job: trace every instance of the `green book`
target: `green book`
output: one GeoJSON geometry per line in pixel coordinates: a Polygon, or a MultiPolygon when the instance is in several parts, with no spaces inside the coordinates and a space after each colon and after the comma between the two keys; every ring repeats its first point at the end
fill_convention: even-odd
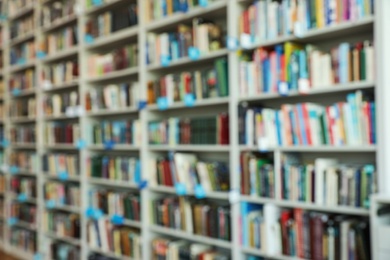
{"type": "Polygon", "coordinates": [[[220,96],[224,97],[229,95],[228,84],[228,70],[227,59],[225,58],[220,58],[222,59],[217,59],[215,62],[215,66],[217,73],[217,79],[220,96]]]}

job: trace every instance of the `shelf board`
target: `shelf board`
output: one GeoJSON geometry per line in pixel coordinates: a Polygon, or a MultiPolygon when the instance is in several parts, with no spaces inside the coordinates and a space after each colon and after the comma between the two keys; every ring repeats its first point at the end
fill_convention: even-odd
{"type": "Polygon", "coordinates": [[[232,243],[228,241],[226,241],[219,239],[202,236],[191,233],[185,232],[185,231],[170,229],[171,228],[162,227],[152,224],[150,226],[149,224],[149,229],[153,232],[184,239],[205,244],[207,244],[218,247],[230,249],[232,245],[232,243]]]}
{"type": "Polygon", "coordinates": [[[12,195],[10,196],[11,200],[12,200],[21,204],[25,203],[36,204],[37,204],[37,199],[35,198],[27,198],[26,200],[20,201],[17,199],[17,195],[16,195],[12,193],[9,193],[12,195]]]}
{"type": "Polygon", "coordinates": [[[47,63],[48,63],[59,60],[68,58],[74,56],[75,56],[78,54],[79,48],[78,46],[73,46],[73,47],[60,51],[59,51],[56,53],[49,55],[42,59],[42,62],[47,63]]]}
{"type": "Polygon", "coordinates": [[[136,67],[134,67],[117,71],[113,71],[109,73],[102,75],[91,77],[87,79],[87,82],[91,84],[93,83],[97,83],[105,81],[118,79],[120,78],[134,76],[138,74],[138,66],[136,67]]]}
{"type": "Polygon", "coordinates": [[[75,81],[63,83],[61,84],[54,84],[49,88],[44,89],[43,91],[48,93],[51,92],[66,90],[71,89],[78,87],[79,83],[79,80],[75,80],[75,81]]]}
{"type": "MultiPolygon", "coordinates": [[[[229,97],[220,97],[218,98],[211,98],[199,100],[195,100],[194,105],[192,106],[188,106],[183,102],[175,102],[169,105],[167,109],[165,110],[181,109],[185,108],[204,107],[210,106],[227,105],[229,104],[229,97]]],[[[160,110],[157,105],[158,104],[154,104],[150,105],[147,105],[147,109],[151,111],[157,111],[155,110],[162,111],[166,111],[164,110],[160,110]]]]}
{"type": "Polygon", "coordinates": [[[44,26],[42,29],[43,33],[47,33],[72,23],[77,21],[77,15],[75,14],[71,14],[73,15],[68,15],[59,19],[58,19],[48,26],[44,26]]]}
{"type": "Polygon", "coordinates": [[[78,149],[75,144],[65,144],[57,143],[59,144],[44,145],[45,150],[46,149],[57,150],[78,150],[78,149]]]}
{"type": "Polygon", "coordinates": [[[69,176],[65,179],[59,178],[57,175],[51,174],[47,172],[43,172],[43,177],[44,175],[46,179],[62,181],[63,182],[79,182],[81,181],[81,177],[79,176],[69,176]]]}
{"type": "Polygon", "coordinates": [[[194,64],[208,61],[216,59],[227,55],[229,51],[226,49],[220,49],[222,50],[213,51],[207,54],[203,55],[200,56],[198,60],[193,60],[188,57],[179,58],[179,59],[170,62],[168,66],[163,66],[160,64],[155,64],[147,65],[147,70],[151,72],[154,71],[163,70],[171,68],[175,68],[183,65],[190,64],[194,64]]]}
{"type": "Polygon", "coordinates": [[[10,46],[14,46],[30,40],[34,39],[35,35],[35,32],[33,31],[30,32],[23,35],[21,35],[15,38],[10,40],[10,46]]]}
{"type": "Polygon", "coordinates": [[[150,22],[146,24],[146,30],[149,31],[162,30],[170,27],[175,24],[181,23],[203,15],[212,13],[223,10],[223,9],[227,8],[227,2],[229,1],[223,0],[219,0],[209,4],[207,7],[201,7],[199,6],[192,8],[187,12],[177,12],[173,14],[163,18],[150,22]]]}
{"type": "Polygon", "coordinates": [[[14,98],[21,98],[35,95],[36,93],[36,89],[34,88],[30,89],[22,90],[21,91],[18,95],[12,95],[12,94],[11,92],[11,97],[14,98]]]}
{"type": "Polygon", "coordinates": [[[134,114],[139,112],[138,108],[134,107],[127,107],[129,108],[110,109],[95,110],[87,111],[86,114],[88,116],[94,117],[99,116],[104,116],[119,115],[130,114],[134,114]]]}
{"type": "Polygon", "coordinates": [[[241,245],[241,251],[242,253],[251,255],[256,256],[263,257],[267,259],[284,260],[305,260],[305,259],[293,256],[287,256],[279,254],[268,254],[261,251],[263,250],[252,248],[246,247],[242,247],[241,245]]]}
{"type": "Polygon", "coordinates": [[[24,116],[22,117],[10,117],[11,124],[12,123],[34,123],[36,122],[36,118],[31,118],[24,116]]]}
{"type": "Polygon", "coordinates": [[[140,147],[129,144],[114,144],[112,149],[106,149],[104,145],[105,144],[92,144],[87,146],[89,150],[98,150],[102,151],[106,150],[111,151],[139,151],[140,149],[140,147]]]}
{"type": "Polygon", "coordinates": [[[229,152],[230,150],[230,146],[228,145],[171,145],[155,145],[149,144],[148,146],[149,150],[154,151],[172,151],[170,150],[179,151],[183,151],[202,152],[229,152]]]}
{"type": "Polygon", "coordinates": [[[36,149],[37,145],[38,144],[32,143],[11,143],[11,145],[10,146],[15,149],[36,149]]]}
{"type": "Polygon", "coordinates": [[[24,64],[22,64],[10,65],[9,70],[10,73],[14,73],[29,69],[30,68],[34,67],[36,64],[36,62],[34,58],[33,60],[29,61],[24,64]]]}
{"type": "Polygon", "coordinates": [[[34,4],[30,4],[22,8],[16,13],[12,15],[11,14],[8,18],[10,21],[15,20],[24,16],[28,14],[33,12],[34,10],[34,4]]]}
{"type": "MultiPolygon", "coordinates": [[[[218,192],[212,191],[214,192],[207,192],[206,190],[205,194],[206,194],[205,198],[223,200],[228,200],[229,198],[229,192],[218,192]]],[[[149,189],[154,192],[167,193],[172,194],[176,194],[176,191],[174,187],[165,186],[161,185],[157,185],[159,186],[150,186],[150,188],[149,189]]],[[[192,191],[188,191],[186,195],[187,196],[195,196],[194,192],[192,191]]]]}
{"type": "Polygon", "coordinates": [[[245,101],[249,102],[254,101],[258,101],[274,99],[285,99],[291,97],[310,97],[316,95],[320,95],[324,94],[333,93],[345,92],[363,89],[370,89],[375,87],[375,82],[370,82],[362,81],[360,82],[353,82],[341,84],[337,84],[329,86],[323,87],[315,87],[311,88],[308,92],[303,93],[296,91],[291,91],[286,95],[282,95],[278,93],[269,93],[255,94],[248,97],[240,97],[239,101],[243,102],[245,101]]]}
{"type": "MultiPolygon", "coordinates": [[[[272,152],[276,151],[285,152],[346,152],[353,153],[362,152],[360,153],[369,152],[376,152],[377,148],[376,149],[376,145],[370,145],[342,146],[333,146],[329,145],[317,146],[304,146],[298,145],[300,146],[294,146],[274,147],[270,147],[266,150],[260,152],[272,152]]],[[[240,145],[240,151],[260,151],[257,146],[254,146],[240,145]]]]}
{"type": "MultiPolygon", "coordinates": [[[[36,177],[39,175],[35,172],[33,171],[23,170],[24,169],[20,170],[17,172],[12,174],[12,176],[25,176],[36,177]]],[[[6,171],[9,172],[9,171],[10,170],[6,171]]]]}
{"type": "Polygon", "coordinates": [[[54,205],[54,207],[48,208],[46,208],[46,210],[63,211],[69,212],[72,213],[80,214],[81,212],[80,208],[75,206],[63,205],[54,205]]]}
{"type": "Polygon", "coordinates": [[[79,118],[79,116],[74,116],[60,115],[52,116],[54,115],[51,115],[47,116],[43,116],[44,120],[48,121],[63,120],[74,120],[79,118]]]}
{"type": "Polygon", "coordinates": [[[85,13],[88,15],[96,14],[97,13],[107,11],[111,9],[116,5],[126,2],[128,2],[128,0],[110,0],[108,1],[104,1],[107,3],[104,3],[98,6],[93,6],[87,9],[85,13]]]}
{"type": "Polygon", "coordinates": [[[132,258],[120,255],[113,252],[108,252],[98,248],[93,248],[89,246],[88,249],[88,251],[96,253],[103,255],[107,257],[118,259],[129,260],[133,260],[132,258]]]}
{"type": "Polygon", "coordinates": [[[47,232],[47,231],[43,234],[48,237],[52,239],[57,240],[71,244],[76,246],[80,246],[81,244],[81,243],[80,239],[70,237],[62,236],[56,234],[52,232],[47,232]]]}
{"type": "Polygon", "coordinates": [[[389,195],[379,194],[374,194],[371,199],[372,200],[377,202],[378,203],[386,204],[390,204],[390,197],[389,195]]]}
{"type": "Polygon", "coordinates": [[[102,185],[115,187],[120,188],[127,188],[138,189],[138,185],[132,182],[126,181],[113,180],[102,178],[101,178],[92,177],[88,178],[88,183],[98,185],[102,185]]]}
{"type": "MultiPolygon", "coordinates": [[[[140,221],[131,220],[124,218],[123,220],[123,224],[121,225],[126,226],[138,228],[141,228],[141,224],[140,221]]],[[[103,218],[109,220],[111,219],[110,216],[106,215],[104,215],[103,218]]]]}
{"type": "Polygon", "coordinates": [[[125,40],[130,40],[128,39],[134,38],[138,36],[139,27],[137,26],[131,26],[131,27],[117,31],[108,35],[102,36],[95,39],[94,39],[93,43],[89,44],[86,44],[86,49],[89,50],[93,50],[98,48],[105,47],[111,44],[125,40]]]}
{"type": "Polygon", "coordinates": [[[369,215],[369,210],[364,208],[359,208],[348,206],[336,206],[318,205],[313,203],[294,201],[278,199],[274,199],[257,197],[244,195],[241,195],[241,200],[247,202],[261,204],[267,203],[271,203],[281,207],[294,208],[301,208],[301,209],[317,211],[335,213],[352,215],[367,216],[369,215]]]}

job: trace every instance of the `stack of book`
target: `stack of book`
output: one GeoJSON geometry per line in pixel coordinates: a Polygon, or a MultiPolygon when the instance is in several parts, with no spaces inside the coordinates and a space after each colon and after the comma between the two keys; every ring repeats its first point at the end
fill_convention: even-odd
{"type": "Polygon", "coordinates": [[[76,207],[80,207],[81,203],[81,196],[80,187],[77,185],[69,183],[51,182],[46,182],[44,189],[44,197],[45,201],[49,201],[57,205],[64,205],[76,207]]]}
{"type": "Polygon", "coordinates": [[[148,127],[149,139],[149,144],[168,144],[172,145],[183,144],[216,144],[225,145],[229,144],[229,116],[225,113],[221,113],[220,115],[214,116],[205,116],[193,118],[170,118],[161,122],[150,122],[148,127]]]}
{"type": "Polygon", "coordinates": [[[104,144],[108,142],[113,142],[113,144],[131,144],[136,146],[140,145],[141,140],[140,135],[141,137],[141,126],[139,120],[122,120],[118,121],[101,121],[96,123],[92,125],[93,134],[92,132],[93,140],[93,144],[104,144]]]}
{"type": "Polygon", "coordinates": [[[37,209],[35,205],[24,204],[16,203],[11,203],[9,209],[11,219],[12,218],[18,219],[16,220],[21,221],[34,225],[37,223],[37,218],[36,220],[37,214],[37,209]]]}
{"type": "Polygon", "coordinates": [[[126,156],[114,156],[94,156],[89,159],[87,163],[87,176],[94,178],[101,178],[110,180],[121,181],[134,184],[138,183],[141,179],[141,166],[139,158],[132,157],[126,156]]]}
{"type": "Polygon", "coordinates": [[[10,134],[10,139],[12,143],[26,143],[35,144],[36,142],[36,129],[35,125],[19,125],[21,126],[14,127],[11,129],[10,134]]]}
{"type": "Polygon", "coordinates": [[[15,247],[19,250],[20,250],[33,254],[36,252],[37,248],[37,234],[33,231],[28,230],[23,228],[16,227],[14,226],[9,233],[9,241],[10,245],[15,247]]]}
{"type": "Polygon", "coordinates": [[[12,166],[16,166],[19,170],[24,171],[33,172],[37,172],[38,170],[38,157],[36,153],[34,152],[17,151],[13,151],[10,153],[9,160],[9,164],[12,168],[12,166]]]}
{"type": "Polygon", "coordinates": [[[327,106],[311,103],[301,103],[293,105],[287,104],[282,105],[281,109],[257,108],[249,108],[245,106],[239,106],[239,137],[241,144],[251,145],[258,144],[263,150],[280,145],[288,146],[293,145],[368,145],[376,143],[376,105],[370,96],[363,94],[361,90],[347,95],[347,102],[338,102],[331,106],[327,106]]]}
{"type": "Polygon", "coordinates": [[[274,168],[273,161],[265,155],[258,155],[254,153],[245,152],[240,155],[241,183],[241,193],[245,195],[257,196],[271,198],[276,198],[275,184],[276,178],[274,168]]]}
{"type": "Polygon", "coordinates": [[[23,37],[23,36],[33,32],[35,30],[34,17],[35,16],[26,16],[28,17],[24,17],[10,24],[10,36],[11,40],[19,37],[23,37]]]}
{"type": "Polygon", "coordinates": [[[45,130],[45,141],[46,145],[63,144],[72,144],[80,139],[80,127],[78,123],[59,123],[55,122],[57,123],[46,123],[45,130]]]}
{"type": "MultiPolygon", "coordinates": [[[[98,220],[90,220],[87,225],[87,231],[88,243],[91,248],[99,249],[105,252],[114,253],[118,257],[130,257],[133,259],[141,259],[141,239],[139,230],[134,229],[122,226],[117,226],[113,224],[107,219],[102,218],[98,220]]],[[[89,257],[89,259],[101,259],[98,254],[94,254],[89,257]]]]}
{"type": "Polygon", "coordinates": [[[86,94],[86,110],[89,111],[113,110],[126,109],[124,108],[136,107],[137,103],[139,99],[139,94],[140,90],[139,85],[136,81],[132,83],[112,84],[105,86],[102,88],[93,88],[89,90],[86,94]]]}
{"type": "Polygon", "coordinates": [[[94,38],[104,37],[109,35],[112,33],[134,26],[138,24],[138,8],[136,4],[132,3],[125,7],[121,6],[118,8],[102,13],[101,13],[94,17],[91,17],[87,22],[86,26],[85,33],[90,35],[94,38]]]}
{"type": "Polygon", "coordinates": [[[138,44],[130,44],[123,47],[117,49],[108,53],[100,54],[96,54],[89,56],[88,61],[88,77],[95,77],[107,74],[112,72],[135,67],[138,66],[138,44]]]}
{"type": "Polygon", "coordinates": [[[48,66],[43,69],[43,77],[45,81],[49,82],[54,85],[59,84],[69,83],[74,81],[78,79],[79,75],[79,65],[77,60],[69,60],[71,61],[66,61],[54,64],[52,64],[48,66]]]}
{"type": "Polygon", "coordinates": [[[230,190],[229,173],[229,166],[227,162],[213,161],[205,161],[199,160],[195,154],[183,153],[170,153],[169,158],[151,158],[149,161],[149,168],[148,172],[150,177],[150,185],[155,186],[160,185],[173,187],[175,184],[180,183],[185,185],[187,191],[193,191],[197,185],[201,185],[205,192],[215,191],[226,192],[230,190]]]}
{"type": "Polygon", "coordinates": [[[26,6],[31,7],[38,2],[35,0],[13,0],[8,3],[8,14],[11,16],[13,16],[17,14],[26,6]]]}
{"type": "Polygon", "coordinates": [[[148,86],[148,103],[151,104],[157,103],[157,100],[162,97],[167,98],[167,103],[171,104],[174,102],[183,102],[187,94],[192,94],[195,100],[200,100],[210,98],[225,97],[229,95],[228,78],[228,66],[226,57],[214,60],[214,65],[207,68],[202,68],[201,70],[189,71],[166,75],[154,81],[149,81],[148,86]]]}
{"type": "Polygon", "coordinates": [[[46,5],[43,5],[42,10],[41,21],[41,25],[44,27],[48,27],[53,24],[62,20],[66,17],[70,17],[71,15],[75,14],[76,7],[76,0],[60,0],[58,1],[50,2],[46,5]]]}
{"type": "Polygon", "coordinates": [[[222,250],[216,249],[211,246],[206,244],[196,243],[192,243],[188,241],[184,240],[176,240],[169,238],[160,237],[153,239],[152,244],[152,254],[155,259],[163,260],[180,259],[199,259],[222,260],[227,260],[231,259],[230,253],[226,250],[222,250]]]}
{"type": "Polygon", "coordinates": [[[33,41],[29,41],[17,46],[11,48],[10,53],[10,65],[22,65],[28,62],[28,61],[32,61],[36,56],[36,52],[35,54],[36,49],[35,42],[33,41]]]}
{"type": "Polygon", "coordinates": [[[31,69],[28,69],[24,71],[16,74],[11,75],[10,81],[9,84],[10,91],[12,92],[15,90],[31,90],[35,88],[36,84],[36,75],[35,70],[31,69]]]}
{"type": "Polygon", "coordinates": [[[254,44],[284,36],[293,35],[299,36],[311,29],[323,28],[348,21],[355,21],[372,15],[374,11],[373,0],[351,1],[336,0],[331,2],[327,0],[303,0],[290,2],[289,0],[275,1],[271,1],[259,0],[248,6],[248,8],[241,13],[239,24],[239,33],[242,35],[248,35],[250,39],[254,39],[250,42],[254,44]]]}
{"type": "Polygon", "coordinates": [[[42,224],[46,232],[52,233],[60,237],[66,237],[79,239],[81,237],[80,226],[80,216],[76,214],[71,214],[59,212],[51,211],[44,211],[43,215],[42,224]]]}
{"type": "Polygon", "coordinates": [[[25,195],[26,198],[36,198],[36,181],[34,178],[24,177],[12,177],[10,181],[10,191],[16,195],[25,195]]]}
{"type": "Polygon", "coordinates": [[[206,201],[191,199],[184,197],[166,197],[151,201],[151,208],[153,209],[151,217],[152,224],[154,224],[168,228],[180,230],[197,235],[210,237],[229,241],[231,236],[230,225],[230,210],[229,205],[221,205],[206,201]],[[180,212],[180,214],[176,214],[175,212],[180,212]]]}
{"type": "Polygon", "coordinates": [[[168,62],[177,60],[178,59],[190,56],[190,47],[196,48],[198,55],[203,55],[224,48],[223,37],[224,39],[224,33],[222,29],[219,25],[212,21],[201,18],[194,18],[191,25],[182,24],[178,25],[177,29],[168,32],[160,33],[149,32],[147,35],[147,63],[153,65],[167,65],[168,62]]]}
{"type": "Polygon", "coordinates": [[[110,216],[119,216],[129,220],[140,221],[140,198],[139,194],[135,193],[131,193],[114,191],[103,189],[91,189],[88,194],[89,198],[89,204],[91,208],[98,209],[102,210],[103,213],[110,216]]]}
{"type": "Polygon", "coordinates": [[[57,241],[51,241],[50,244],[49,259],[81,259],[81,253],[80,248],[73,245],[72,245],[57,241]]]}
{"type": "Polygon", "coordinates": [[[59,94],[55,94],[50,96],[45,96],[43,102],[43,110],[45,115],[50,116],[54,116],[71,115],[75,114],[73,112],[74,108],[78,106],[80,101],[79,99],[78,92],[76,91],[73,91],[69,92],[64,92],[59,94]]]}
{"type": "Polygon", "coordinates": [[[18,100],[13,101],[12,107],[13,108],[9,110],[10,117],[13,118],[23,117],[34,118],[36,117],[37,108],[36,101],[35,97],[31,97],[23,100],[18,99],[18,100]]]}
{"type": "Polygon", "coordinates": [[[312,45],[304,45],[288,42],[283,45],[277,45],[273,49],[265,48],[256,49],[253,53],[252,57],[245,55],[241,56],[239,78],[240,76],[240,95],[244,97],[266,93],[274,93],[287,94],[291,91],[307,92],[311,89],[329,88],[336,84],[341,84],[364,81],[373,82],[375,73],[373,68],[374,60],[374,47],[370,41],[365,41],[353,44],[344,42],[333,48],[329,51],[323,51],[312,45]]]}
{"type": "Polygon", "coordinates": [[[42,46],[44,51],[49,55],[51,55],[64,50],[69,49],[78,45],[78,31],[77,26],[70,26],[65,28],[58,31],[56,31],[47,35],[42,46]]]}
{"type": "Polygon", "coordinates": [[[79,176],[79,156],[76,154],[72,154],[56,153],[54,154],[47,154],[43,155],[42,164],[42,170],[50,175],[57,175],[61,173],[67,173],[68,176],[71,177],[79,176]]]}

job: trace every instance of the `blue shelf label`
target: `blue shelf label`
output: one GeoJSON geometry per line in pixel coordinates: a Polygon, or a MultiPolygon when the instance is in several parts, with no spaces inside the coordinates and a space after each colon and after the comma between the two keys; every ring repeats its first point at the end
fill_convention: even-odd
{"type": "Polygon", "coordinates": [[[42,51],[38,51],[36,55],[36,56],[38,59],[42,59],[46,57],[47,53],[46,55],[46,52],[42,51]]]}
{"type": "Polygon", "coordinates": [[[87,33],[84,37],[86,43],[88,44],[92,44],[94,41],[94,37],[92,35],[88,34],[87,33]]]}
{"type": "Polygon", "coordinates": [[[120,215],[113,215],[111,218],[111,222],[115,225],[123,225],[124,221],[124,217],[120,215]]]}
{"type": "Polygon", "coordinates": [[[9,140],[5,139],[3,139],[1,145],[2,143],[3,148],[4,146],[5,148],[9,146],[9,140]]]}
{"type": "Polygon", "coordinates": [[[168,101],[167,97],[159,97],[157,100],[157,105],[159,110],[164,110],[168,109],[168,101]]]}
{"type": "Polygon", "coordinates": [[[79,139],[76,143],[76,147],[79,149],[84,149],[86,147],[86,143],[83,139],[79,139]]]}
{"type": "Polygon", "coordinates": [[[175,190],[177,195],[182,196],[186,195],[187,194],[186,190],[186,186],[182,183],[178,183],[180,182],[176,183],[175,184],[175,190]]]}
{"type": "Polygon", "coordinates": [[[10,167],[10,170],[9,170],[12,175],[19,173],[20,169],[18,166],[13,165],[13,166],[10,167]]]}
{"type": "Polygon", "coordinates": [[[193,60],[198,60],[200,57],[200,50],[196,47],[192,47],[192,46],[188,48],[188,54],[190,59],[193,60]]]}
{"type": "Polygon", "coordinates": [[[55,201],[53,200],[49,200],[45,202],[45,204],[46,208],[51,209],[53,209],[56,205],[55,201]]]}
{"type": "Polygon", "coordinates": [[[138,104],[138,110],[142,110],[147,107],[147,102],[145,101],[139,101],[138,104]]]}
{"type": "Polygon", "coordinates": [[[104,149],[107,150],[112,150],[114,148],[115,144],[116,143],[112,140],[107,140],[105,141],[104,142],[104,149]]]}
{"type": "Polygon", "coordinates": [[[170,62],[170,58],[169,55],[167,55],[163,54],[162,56],[161,54],[160,61],[161,65],[164,67],[165,67],[169,66],[170,62]]]}
{"type": "Polygon", "coordinates": [[[103,4],[103,1],[101,0],[93,0],[92,2],[94,6],[99,6],[103,4]]]}
{"type": "Polygon", "coordinates": [[[202,185],[201,184],[197,184],[195,187],[194,192],[196,198],[198,199],[202,199],[206,197],[206,193],[202,185]]]}
{"type": "Polygon", "coordinates": [[[33,259],[34,260],[43,260],[42,254],[40,253],[35,253],[33,259]]]}
{"type": "Polygon", "coordinates": [[[58,177],[60,180],[64,180],[64,181],[69,179],[69,176],[67,171],[62,171],[58,173],[58,177]]]}
{"type": "Polygon", "coordinates": [[[13,217],[9,217],[11,218],[8,218],[7,222],[9,226],[12,226],[16,224],[18,220],[16,219],[18,218],[13,217]]]}
{"type": "Polygon", "coordinates": [[[148,185],[148,181],[146,180],[142,180],[138,183],[138,187],[141,191],[142,190],[146,188],[147,188],[148,185]]]}
{"type": "Polygon", "coordinates": [[[27,195],[24,193],[22,193],[17,196],[17,200],[20,202],[25,202],[27,199],[27,195]]]}
{"type": "Polygon", "coordinates": [[[203,7],[207,7],[208,5],[208,0],[199,0],[199,6],[203,7]]]}
{"type": "Polygon", "coordinates": [[[234,37],[228,36],[226,42],[227,40],[226,45],[228,49],[229,50],[233,51],[237,50],[239,44],[238,43],[238,39],[234,37]]]}
{"type": "Polygon", "coordinates": [[[194,106],[195,100],[194,94],[192,93],[187,93],[189,94],[185,94],[184,99],[184,104],[189,107],[190,107],[194,106]]]}
{"type": "Polygon", "coordinates": [[[16,88],[12,89],[12,94],[13,96],[17,96],[21,94],[21,89],[19,88],[16,88]]]}
{"type": "Polygon", "coordinates": [[[91,218],[96,220],[100,219],[103,215],[103,214],[102,210],[98,209],[90,208],[88,208],[85,213],[86,217],[91,218]]]}
{"type": "Polygon", "coordinates": [[[19,58],[17,62],[18,65],[22,65],[26,64],[26,59],[24,58],[19,58]]]}

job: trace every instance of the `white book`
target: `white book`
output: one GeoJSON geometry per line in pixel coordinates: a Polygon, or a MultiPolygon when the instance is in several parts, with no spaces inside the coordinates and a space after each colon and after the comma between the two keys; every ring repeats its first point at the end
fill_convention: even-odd
{"type": "Polygon", "coordinates": [[[174,83],[173,74],[169,74],[165,76],[165,80],[167,96],[168,103],[169,105],[173,103],[174,101],[174,83]]]}
{"type": "Polygon", "coordinates": [[[352,221],[350,220],[345,220],[341,222],[341,232],[340,236],[341,244],[341,260],[349,260],[349,250],[348,235],[350,227],[352,223],[352,221]]]}
{"type": "Polygon", "coordinates": [[[202,162],[198,162],[196,165],[197,171],[199,175],[201,185],[205,191],[205,192],[209,192],[212,191],[211,181],[209,177],[206,163],[202,162]]]}
{"type": "Polygon", "coordinates": [[[366,70],[366,77],[368,81],[373,81],[375,77],[374,75],[375,75],[374,56],[374,48],[370,43],[369,41],[365,41],[364,44],[365,53],[366,57],[365,72],[366,70]]]}
{"type": "Polygon", "coordinates": [[[178,177],[178,181],[182,183],[186,186],[187,192],[193,189],[191,181],[190,170],[190,168],[196,164],[197,160],[197,159],[196,155],[192,154],[180,153],[175,153],[174,155],[174,159],[176,170],[178,177]]]}
{"type": "Polygon", "coordinates": [[[254,139],[254,110],[252,109],[248,109],[246,113],[245,121],[246,127],[245,126],[246,132],[246,145],[248,145],[249,146],[254,144],[255,143],[253,139],[254,139]]]}
{"type": "Polygon", "coordinates": [[[324,193],[325,195],[324,184],[324,175],[327,168],[331,166],[336,166],[338,163],[337,159],[329,158],[317,158],[315,161],[315,203],[320,205],[324,205],[325,204],[325,200],[324,193]]]}
{"type": "Polygon", "coordinates": [[[266,253],[270,255],[277,255],[282,253],[281,250],[281,235],[280,226],[278,220],[280,216],[280,208],[272,204],[265,204],[263,208],[264,219],[266,238],[264,248],[266,253]]]}
{"type": "Polygon", "coordinates": [[[247,86],[246,82],[247,82],[246,72],[247,68],[247,63],[249,62],[244,61],[240,61],[239,64],[239,76],[240,84],[239,82],[240,90],[240,96],[242,97],[246,97],[247,95],[247,86]]]}
{"type": "MultiPolygon", "coordinates": [[[[107,225],[111,225],[106,219],[102,218],[98,220],[97,219],[98,225],[99,233],[101,244],[101,249],[104,251],[108,251],[110,250],[109,247],[107,236],[108,235],[106,231],[107,225]]],[[[111,230],[110,228],[109,230],[111,230]]]]}

